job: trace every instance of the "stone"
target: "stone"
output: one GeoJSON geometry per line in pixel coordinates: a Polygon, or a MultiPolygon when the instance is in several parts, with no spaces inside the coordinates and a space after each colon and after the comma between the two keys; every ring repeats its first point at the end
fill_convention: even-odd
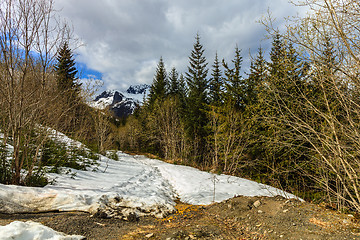
{"type": "Polygon", "coordinates": [[[150,238],[154,236],[154,233],[151,233],[144,236],[147,238],[150,238]]]}
{"type": "Polygon", "coordinates": [[[261,204],[260,200],[258,200],[254,202],[253,205],[255,208],[258,208],[261,204]]]}
{"type": "Polygon", "coordinates": [[[127,220],[130,222],[135,222],[139,220],[138,216],[136,216],[138,215],[134,213],[130,213],[127,217],[127,220]]]}

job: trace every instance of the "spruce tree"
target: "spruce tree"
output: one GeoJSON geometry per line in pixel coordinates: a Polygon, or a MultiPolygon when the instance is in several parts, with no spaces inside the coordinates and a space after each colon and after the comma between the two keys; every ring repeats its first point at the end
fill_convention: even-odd
{"type": "Polygon", "coordinates": [[[173,95],[171,96],[178,95],[179,93],[179,75],[175,67],[174,66],[169,74],[169,83],[170,87],[169,91],[169,95],[173,95]]]}
{"type": "Polygon", "coordinates": [[[232,62],[235,66],[232,68],[230,68],[227,63],[223,59],[223,65],[225,69],[225,73],[226,79],[225,77],[226,95],[226,101],[232,105],[237,109],[243,109],[244,107],[244,81],[242,77],[240,72],[241,70],[242,59],[241,54],[241,50],[236,45],[235,50],[235,56],[232,62]]]}
{"type": "Polygon", "coordinates": [[[284,68],[286,63],[285,64],[286,54],[285,49],[285,45],[283,42],[282,36],[280,34],[276,34],[273,39],[272,46],[270,53],[270,62],[268,63],[269,75],[268,81],[269,83],[269,87],[271,88],[275,87],[280,84],[279,81],[281,81],[286,76],[284,68]]]}
{"type": "Polygon", "coordinates": [[[184,76],[182,75],[184,74],[180,74],[179,80],[178,83],[178,95],[180,106],[180,111],[183,115],[186,106],[187,88],[184,76]]]}
{"type": "Polygon", "coordinates": [[[267,64],[264,57],[262,48],[260,47],[257,54],[256,58],[250,63],[250,72],[247,79],[245,79],[245,103],[246,105],[250,105],[254,104],[258,101],[259,95],[262,91],[265,84],[264,84],[266,80],[267,74],[267,68],[266,64],[267,64]]]}
{"type": "Polygon", "coordinates": [[[160,57],[159,63],[158,63],[155,76],[154,77],[153,82],[150,89],[149,98],[149,104],[151,105],[157,100],[163,101],[167,95],[168,93],[168,82],[167,75],[164,62],[162,57],[160,57]]]}
{"type": "Polygon", "coordinates": [[[58,53],[57,59],[57,63],[55,66],[55,70],[57,74],[57,80],[58,90],[62,92],[66,92],[74,96],[74,97],[79,93],[81,84],[77,83],[77,78],[76,76],[78,72],[76,69],[75,65],[75,61],[73,57],[73,54],[67,43],[65,42],[60,49],[58,53]]]}
{"type": "Polygon", "coordinates": [[[218,54],[216,53],[213,65],[212,66],[212,77],[210,80],[210,86],[209,90],[210,104],[215,106],[219,106],[221,104],[222,98],[223,84],[222,73],[220,69],[220,63],[218,59],[218,54]]]}
{"type": "Polygon", "coordinates": [[[180,97],[181,96],[184,100],[187,96],[187,87],[185,79],[183,75],[184,74],[180,74],[178,88],[180,97]]]}
{"type": "Polygon", "coordinates": [[[195,45],[193,45],[193,49],[189,58],[188,72],[186,72],[186,79],[188,87],[187,108],[187,130],[190,137],[194,142],[193,153],[195,160],[199,163],[203,161],[205,151],[207,130],[206,132],[207,117],[206,113],[205,108],[208,103],[208,95],[207,97],[208,85],[207,74],[208,72],[206,59],[204,55],[204,51],[203,47],[200,42],[200,37],[197,33],[195,45]]]}

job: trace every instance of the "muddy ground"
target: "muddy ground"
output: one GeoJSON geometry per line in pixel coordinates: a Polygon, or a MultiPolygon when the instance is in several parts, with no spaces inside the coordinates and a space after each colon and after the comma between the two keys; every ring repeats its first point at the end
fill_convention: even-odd
{"type": "Polygon", "coordinates": [[[88,213],[77,212],[57,213],[19,214],[8,215],[0,213],[0,225],[5,225],[15,220],[26,221],[30,220],[39,222],[56,230],[68,234],[86,235],[86,239],[162,239],[166,240],[179,239],[296,239],[334,239],[338,240],[345,239],[360,239],[360,219],[356,214],[340,213],[322,206],[294,200],[288,200],[281,197],[237,197],[226,201],[206,206],[194,206],[181,203],[177,203],[178,212],[163,219],[158,219],[151,217],[143,217],[129,221],[114,219],[105,219],[97,217],[91,217],[88,213]]]}

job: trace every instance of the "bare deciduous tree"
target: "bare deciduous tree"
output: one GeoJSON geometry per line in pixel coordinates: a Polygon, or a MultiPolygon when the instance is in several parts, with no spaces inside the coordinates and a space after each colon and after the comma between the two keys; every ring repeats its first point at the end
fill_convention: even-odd
{"type": "Polygon", "coordinates": [[[53,8],[53,0],[2,0],[0,4],[0,98],[1,116],[0,131],[4,134],[3,143],[10,139],[14,148],[12,156],[12,163],[11,168],[13,185],[24,183],[25,179],[21,177],[21,169],[26,166],[27,172],[27,177],[30,177],[37,162],[41,147],[47,136],[46,128],[41,126],[53,127],[57,120],[64,113],[57,100],[56,84],[55,77],[52,71],[53,61],[59,45],[69,37],[66,26],[61,26],[53,8]]]}
{"type": "Polygon", "coordinates": [[[310,13],[305,17],[297,19],[289,23],[285,38],[297,46],[303,60],[310,64],[310,73],[304,81],[308,85],[306,89],[297,88],[295,92],[280,93],[279,89],[272,89],[277,102],[280,114],[275,120],[278,126],[286,126],[288,138],[295,138],[307,143],[304,147],[309,154],[311,168],[310,175],[328,193],[329,201],[333,202],[341,209],[344,205],[360,211],[360,184],[359,180],[360,164],[360,102],[359,98],[360,38],[360,2],[352,0],[305,0],[297,4],[305,6],[310,9],[310,13]],[[334,49],[332,53],[326,52],[325,42],[333,43],[334,49]],[[284,95],[292,99],[291,106],[284,100],[284,95]],[[324,58],[328,53],[332,58],[324,58]]]}

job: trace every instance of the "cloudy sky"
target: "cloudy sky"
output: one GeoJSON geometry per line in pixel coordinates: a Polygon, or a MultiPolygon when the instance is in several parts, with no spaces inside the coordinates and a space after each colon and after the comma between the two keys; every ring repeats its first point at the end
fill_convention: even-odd
{"type": "Polygon", "coordinates": [[[265,28],[257,22],[270,10],[279,27],[284,24],[283,18],[295,15],[299,9],[290,4],[285,0],[101,0],[56,0],[56,8],[61,10],[60,14],[73,26],[75,35],[85,44],[76,50],[76,60],[84,73],[83,79],[89,74],[93,74],[104,82],[103,89],[126,90],[129,85],[145,83],[151,84],[159,58],[163,57],[167,70],[175,66],[180,73],[187,70],[188,57],[193,47],[194,39],[199,32],[210,67],[214,59],[215,53],[218,52],[219,58],[231,62],[236,44],[241,49],[245,68],[248,63],[249,53],[254,54],[260,45],[267,51],[270,45],[270,41],[265,39],[265,28]]]}

